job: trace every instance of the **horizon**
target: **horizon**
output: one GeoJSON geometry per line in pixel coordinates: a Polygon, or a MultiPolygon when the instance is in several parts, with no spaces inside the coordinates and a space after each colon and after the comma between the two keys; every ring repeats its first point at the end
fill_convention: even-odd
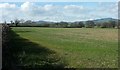
{"type": "MultiPolygon", "coordinates": [[[[111,18],[109,17],[109,18],[100,18],[100,19],[93,19],[93,20],[84,20],[84,21],[46,21],[46,20],[30,20],[30,21],[32,21],[32,22],[53,22],[53,23],[68,22],[68,23],[73,23],[73,22],[86,22],[86,21],[96,21],[97,20],[97,21],[100,21],[100,20],[105,20],[105,19],[120,20],[120,19],[111,18]]],[[[7,24],[11,24],[11,22],[6,22],[6,21],[2,22],[3,23],[6,22],[7,24]]],[[[24,20],[24,22],[28,20],[21,19],[24,20]]],[[[14,20],[12,20],[14,22],[14,20]]],[[[20,20],[20,19],[17,19],[20,20]]],[[[1,21],[0,24],[1,24],[1,21]]],[[[28,19],[29,20],[29,19],[28,19]]],[[[105,21],[106,22],[106,21],[105,21]]]]}
{"type": "Polygon", "coordinates": [[[10,2],[6,3],[8,2],[2,2],[4,3],[0,3],[0,10],[2,14],[0,17],[0,22],[4,22],[5,21],[10,22],[10,20],[13,20],[17,18],[18,19],[31,20],[35,21],[36,20],[49,21],[54,22],[58,22],[63,21],[68,22],[81,21],[92,20],[104,18],[111,18],[118,19],[118,3],[116,2],[10,2]]]}

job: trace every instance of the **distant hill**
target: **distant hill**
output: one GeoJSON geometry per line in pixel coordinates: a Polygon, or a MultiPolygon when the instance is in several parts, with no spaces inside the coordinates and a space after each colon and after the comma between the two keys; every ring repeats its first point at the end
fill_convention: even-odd
{"type": "Polygon", "coordinates": [[[34,21],[35,23],[40,24],[44,24],[49,23],[49,24],[54,22],[46,21],[39,20],[41,21],[34,21]]]}
{"type": "Polygon", "coordinates": [[[112,21],[116,21],[116,23],[118,19],[108,18],[104,18],[100,19],[92,20],[96,23],[100,23],[112,21]]]}
{"type": "MultiPolygon", "coordinates": [[[[97,23],[95,24],[100,23],[112,21],[116,21],[116,23],[118,19],[110,18],[103,18],[99,19],[91,20],[95,22],[93,23],[97,23]]],[[[45,21],[41,20],[40,20],[38,21],[33,21],[37,24],[51,24],[56,22],[45,21]]],[[[87,21],[80,21],[84,23],[87,21]]],[[[73,21],[76,22],[80,22],[78,21],[73,21]]],[[[73,22],[69,22],[67,23],[71,23],[73,22]]]]}

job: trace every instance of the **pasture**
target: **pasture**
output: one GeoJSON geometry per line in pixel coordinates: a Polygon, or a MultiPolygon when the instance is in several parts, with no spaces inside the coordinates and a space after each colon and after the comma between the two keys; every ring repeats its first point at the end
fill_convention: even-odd
{"type": "MultiPolygon", "coordinates": [[[[12,31],[16,34],[18,34],[15,36],[11,34],[12,39],[11,43],[12,43],[11,45],[20,49],[22,45],[22,52],[19,52],[17,55],[18,59],[20,64],[25,66],[30,65],[28,66],[33,65],[31,66],[41,65],[46,62],[41,62],[42,61],[48,60],[47,62],[52,63],[53,65],[58,63],[58,65],[62,64],[66,68],[117,68],[118,66],[118,31],[117,29],[107,28],[49,28],[31,27],[12,27],[12,31]],[[40,49],[41,47],[46,49],[40,49]],[[47,53],[42,53],[46,51],[47,53]],[[33,43],[35,44],[37,45],[33,45],[33,43]],[[46,55],[48,55],[47,57],[46,59],[46,55]],[[45,60],[41,60],[41,58],[43,59],[45,60]],[[50,58],[51,61],[49,61],[50,58]],[[19,34],[19,38],[18,36],[19,34]],[[45,50],[47,49],[47,51],[45,50]],[[58,61],[59,60],[61,61],[58,61]]],[[[15,51],[16,49],[12,50],[15,51]]],[[[18,52],[17,50],[16,52],[18,52]]]]}

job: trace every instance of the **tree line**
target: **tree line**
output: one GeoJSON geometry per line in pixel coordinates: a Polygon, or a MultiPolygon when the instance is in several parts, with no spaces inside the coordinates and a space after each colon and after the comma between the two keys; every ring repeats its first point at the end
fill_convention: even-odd
{"type": "Polygon", "coordinates": [[[119,28],[120,26],[120,25],[118,25],[120,22],[120,20],[116,21],[110,20],[112,21],[103,22],[95,23],[95,22],[91,20],[85,21],[71,22],[62,22],[64,21],[60,22],[54,22],[52,23],[48,22],[40,23],[29,20],[26,21],[22,19],[20,20],[17,19],[13,21],[12,20],[10,21],[11,23],[7,25],[16,27],[20,26],[18,27],[22,26],[20,27],[24,26],[22,27],[26,26],[33,27],[45,27],[60,28],[84,28],[82,27],[88,28],[92,28],[96,27],[101,28],[119,28]]]}

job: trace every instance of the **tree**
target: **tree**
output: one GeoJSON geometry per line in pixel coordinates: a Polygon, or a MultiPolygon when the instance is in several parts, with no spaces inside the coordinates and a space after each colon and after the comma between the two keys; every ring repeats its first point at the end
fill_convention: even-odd
{"type": "Polygon", "coordinates": [[[10,26],[14,26],[14,23],[11,19],[10,23],[11,22],[10,26]]]}
{"type": "Polygon", "coordinates": [[[23,23],[27,24],[31,24],[33,22],[30,20],[28,20],[23,23]]]}
{"type": "Polygon", "coordinates": [[[43,23],[38,26],[45,27],[50,27],[50,24],[48,23],[43,23]]]}
{"type": "Polygon", "coordinates": [[[96,26],[99,27],[101,26],[101,23],[96,23],[96,26]]]}
{"type": "Polygon", "coordinates": [[[10,23],[11,21],[11,24],[15,24],[14,23],[11,19],[10,23]]]}
{"type": "Polygon", "coordinates": [[[109,21],[107,22],[101,23],[101,28],[114,28],[116,26],[116,22],[114,21],[109,21]]]}
{"type": "Polygon", "coordinates": [[[103,28],[107,28],[107,24],[109,23],[106,22],[102,22],[104,23],[101,23],[100,27],[103,28]]]}
{"type": "Polygon", "coordinates": [[[57,27],[55,28],[59,27],[59,23],[55,23],[55,26],[53,27],[57,27]]]}
{"type": "Polygon", "coordinates": [[[70,28],[77,28],[77,23],[75,22],[70,24],[70,28]]]}
{"type": "Polygon", "coordinates": [[[17,19],[16,18],[14,22],[17,27],[18,25],[20,22],[21,21],[17,19]]]}
{"type": "Polygon", "coordinates": [[[114,21],[109,21],[109,22],[111,26],[110,27],[114,28],[116,26],[116,22],[114,21]]]}
{"type": "Polygon", "coordinates": [[[24,19],[20,19],[20,23],[24,24],[23,23],[26,21],[24,19]]]}
{"type": "Polygon", "coordinates": [[[55,27],[55,23],[53,23],[48,26],[50,27],[55,27]]]}
{"type": "Polygon", "coordinates": [[[81,28],[85,26],[83,22],[78,22],[78,26],[76,27],[81,28]]]}
{"type": "Polygon", "coordinates": [[[93,28],[95,25],[93,21],[86,21],[85,27],[88,28],[93,28]]]}
{"type": "Polygon", "coordinates": [[[84,27],[84,23],[82,22],[73,22],[75,23],[71,23],[70,26],[72,28],[80,28],[84,27]]]}
{"type": "Polygon", "coordinates": [[[64,28],[68,27],[68,23],[66,22],[61,22],[59,23],[60,27],[64,28]]]}

